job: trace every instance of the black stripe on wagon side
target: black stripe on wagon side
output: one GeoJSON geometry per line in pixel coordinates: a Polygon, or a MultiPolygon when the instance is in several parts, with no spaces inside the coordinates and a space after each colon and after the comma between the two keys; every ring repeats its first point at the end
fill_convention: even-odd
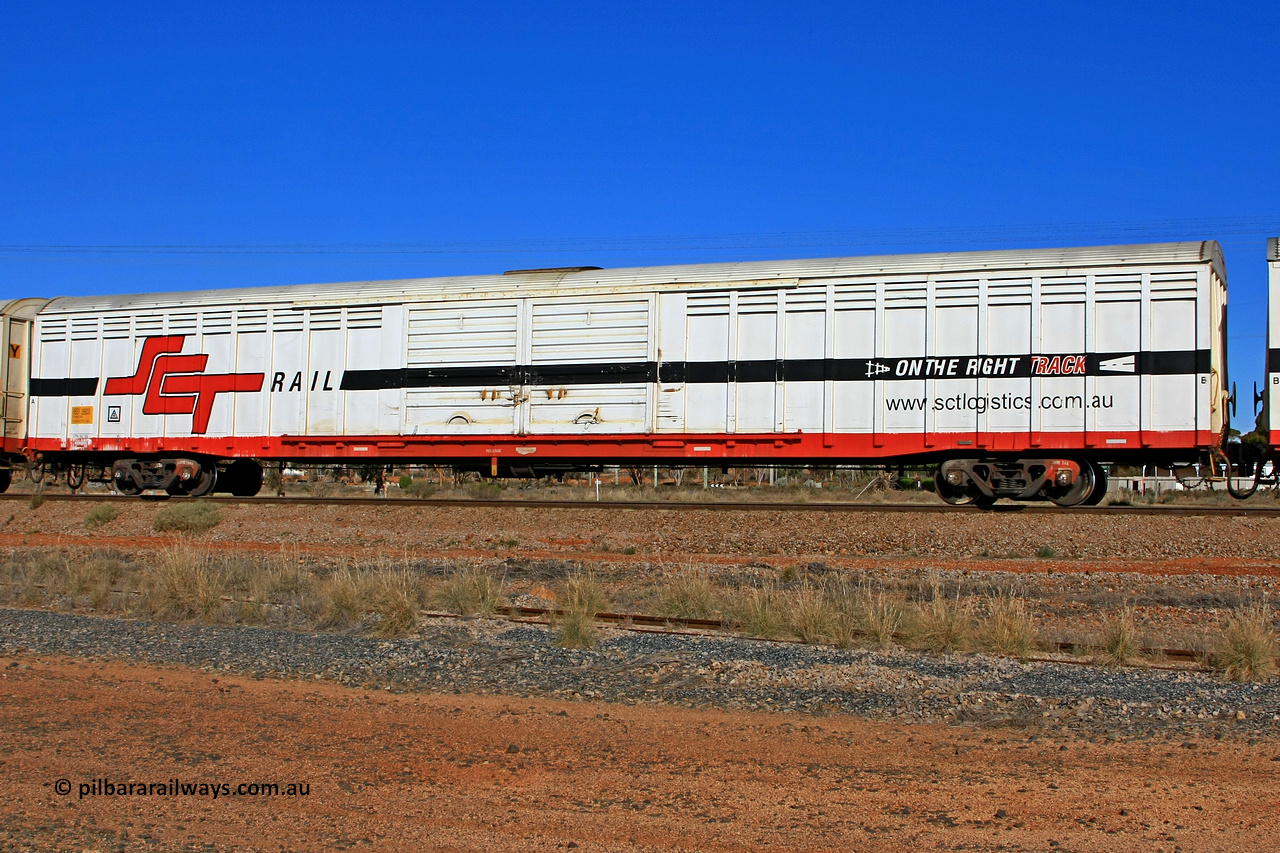
{"type": "Polygon", "coordinates": [[[658,365],[652,361],[629,363],[568,364],[556,365],[535,365],[523,368],[526,375],[526,384],[537,385],[625,384],[642,384],[656,382],[658,378],[658,365]]]}
{"type": "Polygon", "coordinates": [[[1142,352],[1138,354],[1138,373],[1157,375],[1172,375],[1210,372],[1211,356],[1208,350],[1193,351],[1161,352],[1142,352]]]}
{"type": "Polygon", "coordinates": [[[29,379],[29,394],[33,397],[59,397],[82,396],[96,396],[99,378],[66,378],[62,379],[46,378],[33,378],[29,379]]]}
{"type": "MultiPolygon", "coordinates": [[[[831,381],[915,381],[926,379],[1023,378],[1081,375],[1074,370],[1079,354],[1045,355],[954,356],[891,358],[761,360],[698,362],[646,362],[467,367],[451,367],[345,371],[339,390],[369,390],[472,386],[645,384],[653,382],[703,384],[831,381]]],[[[1210,372],[1210,351],[1191,351],[1091,353],[1084,355],[1084,374],[1093,376],[1182,375],[1210,372]]]]}
{"type": "Polygon", "coordinates": [[[617,384],[643,384],[658,381],[658,365],[652,362],[604,363],[517,366],[465,366],[345,371],[338,388],[344,391],[474,386],[548,385],[617,384]]]}

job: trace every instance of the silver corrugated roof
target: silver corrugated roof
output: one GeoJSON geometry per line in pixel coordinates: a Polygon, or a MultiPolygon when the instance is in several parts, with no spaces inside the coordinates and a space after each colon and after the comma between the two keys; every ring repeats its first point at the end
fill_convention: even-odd
{"type": "Polygon", "coordinates": [[[1268,252],[1267,256],[1269,261],[1273,262],[1280,261],[1280,237],[1268,238],[1268,252]]]}
{"type": "Polygon", "coordinates": [[[248,304],[290,302],[313,305],[354,304],[563,293],[591,293],[750,284],[766,286],[832,278],[914,274],[1015,273],[1046,269],[1211,263],[1221,280],[1226,280],[1222,250],[1216,240],[1140,245],[962,252],[699,264],[591,270],[368,281],[99,297],[65,297],[52,300],[44,312],[144,310],[169,308],[179,305],[248,304]]]}

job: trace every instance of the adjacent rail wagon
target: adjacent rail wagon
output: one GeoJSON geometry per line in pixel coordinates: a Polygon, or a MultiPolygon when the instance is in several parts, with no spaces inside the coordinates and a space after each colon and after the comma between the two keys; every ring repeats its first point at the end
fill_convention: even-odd
{"type": "Polygon", "coordinates": [[[1255,391],[1255,403],[1266,403],[1265,426],[1268,432],[1268,442],[1272,458],[1280,458],[1280,416],[1277,412],[1277,406],[1270,404],[1277,400],[1280,393],[1280,236],[1268,239],[1267,258],[1269,267],[1266,370],[1265,390],[1260,394],[1255,391]]]}
{"type": "Polygon", "coordinates": [[[122,493],[161,489],[177,494],[256,493],[264,462],[439,463],[468,466],[493,476],[535,476],[593,465],[934,464],[938,491],[948,502],[990,502],[1001,496],[1071,505],[1098,500],[1105,489],[1102,462],[1185,464],[1220,446],[1226,408],[1225,269],[1216,241],[1169,244],[710,264],[607,270],[591,267],[515,271],[494,275],[110,297],[22,300],[3,306],[6,359],[4,454],[10,465],[33,461],[104,468],[122,493]]]}

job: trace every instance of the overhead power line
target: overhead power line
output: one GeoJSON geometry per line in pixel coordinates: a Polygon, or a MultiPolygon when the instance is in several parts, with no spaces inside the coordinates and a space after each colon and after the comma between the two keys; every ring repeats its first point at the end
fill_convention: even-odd
{"type": "Polygon", "coordinates": [[[60,244],[0,244],[0,254],[17,255],[435,255],[675,251],[718,249],[776,249],[843,246],[872,247],[925,246],[966,246],[1036,242],[1099,240],[1111,243],[1154,240],[1203,239],[1280,234],[1280,216],[1213,219],[1175,219],[1134,222],[1101,222],[1049,223],[1006,226],[952,226],[935,228],[881,229],[750,233],[731,235],[672,235],[459,241],[351,242],[258,244],[242,243],[214,244],[60,244]]]}

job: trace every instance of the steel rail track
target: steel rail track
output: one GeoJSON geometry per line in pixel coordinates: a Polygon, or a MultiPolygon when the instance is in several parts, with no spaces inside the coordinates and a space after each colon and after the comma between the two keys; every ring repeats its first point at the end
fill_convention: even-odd
{"type": "MultiPolygon", "coordinates": [[[[593,615],[596,621],[618,628],[648,632],[680,635],[699,634],[709,632],[737,634],[732,624],[723,620],[663,616],[629,613],[600,612],[593,615]]],[[[1162,668],[1161,664],[1151,661],[1164,661],[1181,670],[1200,663],[1202,655],[1190,649],[1154,647],[1143,647],[1138,651],[1147,659],[1142,665],[1149,667],[1162,668]]],[[[541,624],[550,624],[556,619],[564,616],[564,610],[514,606],[500,609],[513,621],[541,624]]],[[[1095,647],[1069,642],[1053,642],[1049,645],[1058,653],[1078,656],[1100,651],[1095,647]]],[[[1092,657],[1087,659],[1064,659],[1040,657],[1029,657],[1030,661],[1089,665],[1095,662],[1092,657]]],[[[429,612],[422,615],[432,618],[468,618],[445,612],[429,612]]],[[[753,639],[787,643],[804,644],[802,640],[748,637],[753,639]]],[[[904,640],[906,636],[895,632],[894,639],[904,640]]]]}
{"type": "MultiPolygon", "coordinates": [[[[216,503],[272,505],[374,505],[386,507],[421,508],[425,506],[462,506],[507,509],[523,508],[585,510],[596,509],[777,512],[838,512],[1015,514],[1093,516],[1123,515],[1175,516],[1280,517],[1280,506],[1263,507],[1239,505],[1217,506],[1087,506],[1067,508],[1040,504],[1013,504],[982,507],[941,504],[828,502],[814,503],[658,501],[626,501],[622,500],[588,501],[529,499],[488,500],[459,498],[293,497],[266,497],[240,498],[218,495],[201,499],[216,503]]],[[[102,494],[57,494],[43,493],[42,501],[168,501],[170,496],[161,494],[134,496],[102,494]]],[[[0,494],[0,500],[31,501],[35,495],[27,494],[0,494]]]]}

